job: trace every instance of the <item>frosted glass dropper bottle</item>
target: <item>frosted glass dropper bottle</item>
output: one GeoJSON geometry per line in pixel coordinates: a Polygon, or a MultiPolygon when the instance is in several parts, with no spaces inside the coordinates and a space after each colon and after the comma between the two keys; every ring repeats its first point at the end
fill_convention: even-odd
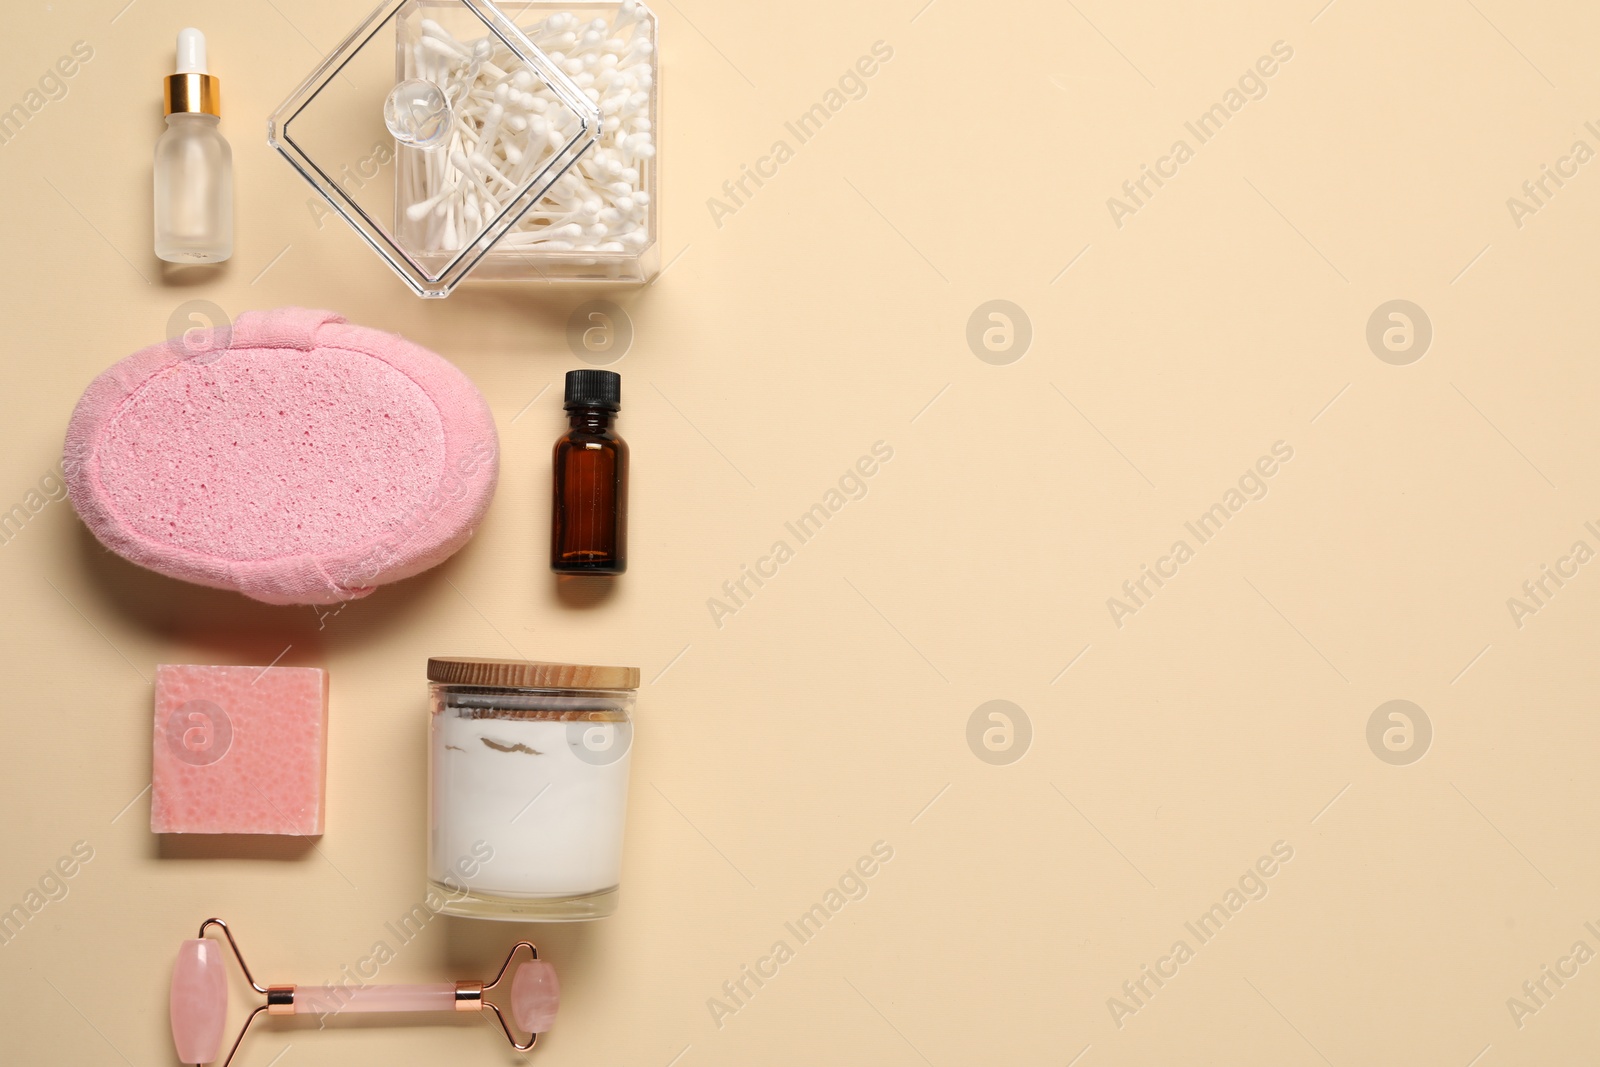
{"type": "Polygon", "coordinates": [[[233,243],[232,169],[231,148],[220,132],[220,87],[217,79],[207,72],[206,39],[199,29],[185,28],[177,36],[177,72],[166,79],[165,104],[167,129],[157,142],[154,159],[154,251],[161,260],[185,265],[222,262],[231,256],[233,243]]]}

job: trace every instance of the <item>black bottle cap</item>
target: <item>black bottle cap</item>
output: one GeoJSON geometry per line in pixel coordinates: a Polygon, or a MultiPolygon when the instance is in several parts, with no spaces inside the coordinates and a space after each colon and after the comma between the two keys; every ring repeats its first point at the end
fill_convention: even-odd
{"type": "Polygon", "coordinates": [[[570,370],[565,377],[565,395],[564,406],[567,410],[589,408],[616,411],[620,410],[621,386],[620,375],[612,370],[570,370]]]}

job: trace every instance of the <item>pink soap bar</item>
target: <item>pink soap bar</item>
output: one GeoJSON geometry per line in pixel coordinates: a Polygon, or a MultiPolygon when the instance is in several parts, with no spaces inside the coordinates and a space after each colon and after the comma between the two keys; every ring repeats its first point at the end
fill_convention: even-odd
{"type": "Polygon", "coordinates": [[[318,835],[323,834],[327,728],[327,679],[322,669],[293,667],[157,665],[155,694],[151,829],[155,833],[318,835]]]}

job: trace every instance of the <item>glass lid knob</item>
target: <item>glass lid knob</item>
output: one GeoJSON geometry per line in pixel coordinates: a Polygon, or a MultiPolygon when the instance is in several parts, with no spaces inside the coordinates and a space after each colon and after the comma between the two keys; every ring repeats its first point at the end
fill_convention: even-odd
{"type": "Polygon", "coordinates": [[[453,116],[451,104],[444,91],[434,82],[421,79],[407,79],[396,84],[384,101],[384,121],[390,133],[402,144],[418,148],[430,148],[442,144],[449,133],[453,116]]]}

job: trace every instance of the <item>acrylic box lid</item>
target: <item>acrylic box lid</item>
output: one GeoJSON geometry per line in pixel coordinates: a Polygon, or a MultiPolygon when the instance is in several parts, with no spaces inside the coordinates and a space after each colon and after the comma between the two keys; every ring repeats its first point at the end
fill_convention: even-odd
{"type": "Polygon", "coordinates": [[[599,107],[491,0],[385,0],[269,118],[269,141],[348,224],[422,297],[446,297],[595,142],[601,132],[599,107]]]}

